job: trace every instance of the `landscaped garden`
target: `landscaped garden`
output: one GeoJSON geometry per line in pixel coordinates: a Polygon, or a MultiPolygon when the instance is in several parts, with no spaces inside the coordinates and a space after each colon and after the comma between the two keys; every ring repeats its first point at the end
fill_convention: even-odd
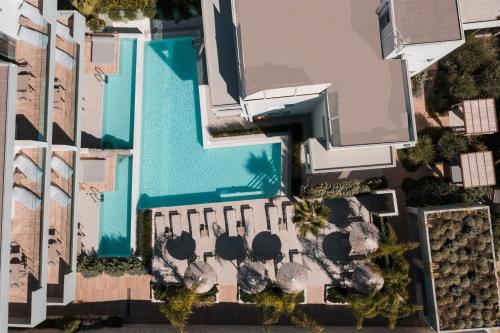
{"type": "Polygon", "coordinates": [[[367,290],[359,289],[354,285],[351,289],[344,286],[332,286],[327,291],[327,301],[334,303],[348,303],[351,307],[356,321],[355,328],[362,329],[364,320],[382,317],[387,319],[389,329],[394,330],[398,320],[407,317],[420,310],[420,306],[414,304],[410,301],[409,286],[411,281],[410,272],[410,266],[404,254],[417,247],[419,244],[399,242],[395,231],[392,226],[387,220],[381,218],[375,221],[380,230],[380,243],[378,249],[374,252],[364,256],[359,256],[357,260],[362,260],[363,266],[369,267],[369,274],[367,268],[360,274],[361,280],[368,276],[370,281],[375,281],[380,274],[382,278],[382,286],[375,284],[367,290]]]}
{"type": "Polygon", "coordinates": [[[491,231],[487,208],[479,210],[464,210],[434,213],[427,215],[432,263],[433,277],[440,330],[455,330],[498,326],[498,302],[499,302],[497,281],[495,270],[491,231]]]}
{"type": "Polygon", "coordinates": [[[71,8],[72,4],[80,13],[86,17],[87,24],[92,30],[97,31],[102,30],[105,26],[105,17],[113,21],[126,21],[139,19],[145,17],[151,19],[157,18],[170,19],[177,21],[195,16],[200,15],[201,11],[201,4],[200,0],[68,0],[71,4],[64,7],[64,1],[62,1],[61,8],[71,8]]]}

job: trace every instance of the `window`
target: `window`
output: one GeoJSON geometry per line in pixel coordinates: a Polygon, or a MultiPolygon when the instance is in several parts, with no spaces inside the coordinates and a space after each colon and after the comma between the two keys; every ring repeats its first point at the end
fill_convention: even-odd
{"type": "Polygon", "coordinates": [[[387,10],[383,11],[383,13],[379,14],[379,19],[380,29],[383,30],[390,22],[390,12],[387,8],[387,10]]]}

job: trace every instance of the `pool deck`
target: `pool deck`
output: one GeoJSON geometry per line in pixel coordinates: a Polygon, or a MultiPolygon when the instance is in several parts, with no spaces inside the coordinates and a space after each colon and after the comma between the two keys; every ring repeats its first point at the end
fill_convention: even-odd
{"type": "Polygon", "coordinates": [[[99,241],[99,222],[100,216],[99,212],[100,206],[100,202],[96,197],[95,192],[114,192],[117,155],[132,155],[131,151],[127,150],[109,150],[87,149],[81,149],[81,159],[90,159],[103,158],[106,160],[105,181],[100,183],[79,182],[79,214],[78,218],[80,227],[78,241],[78,252],[82,250],[98,249],[99,241]]]}
{"type": "MultiPolygon", "coordinates": [[[[218,302],[238,302],[237,291],[237,274],[240,263],[236,260],[229,261],[222,258],[216,253],[216,239],[228,231],[227,211],[234,208],[238,227],[236,233],[244,239],[246,256],[258,249],[252,248],[255,236],[264,232],[269,232],[278,236],[281,243],[281,252],[283,259],[278,262],[271,260],[264,261],[269,279],[275,282],[277,269],[284,263],[292,261],[302,263],[308,270],[309,278],[305,292],[306,304],[325,304],[325,286],[331,284],[333,280],[341,280],[343,271],[348,268],[335,264],[323,253],[322,246],[326,236],[335,232],[347,233],[350,227],[341,227],[343,220],[352,217],[361,216],[366,220],[370,221],[370,213],[360,202],[357,198],[349,198],[329,203],[333,211],[341,211],[340,207],[346,207],[347,211],[343,214],[333,214],[330,225],[323,230],[317,240],[309,236],[304,240],[299,240],[293,222],[293,209],[287,207],[294,199],[285,197],[280,197],[272,199],[267,199],[160,208],[153,210],[153,238],[155,242],[155,248],[153,266],[153,280],[162,283],[180,283],[188,264],[188,260],[178,260],[171,255],[166,242],[174,238],[170,233],[165,234],[161,229],[166,226],[172,230],[170,215],[180,214],[180,223],[182,231],[192,236],[193,226],[189,216],[193,214],[198,215],[200,223],[207,227],[208,235],[195,236],[196,250],[195,249],[196,260],[205,261],[212,265],[217,275],[219,293],[218,302]],[[278,225],[273,227],[268,208],[273,206],[277,207],[277,217],[278,225]],[[244,221],[243,209],[250,209],[251,221],[244,221]],[[215,223],[207,216],[206,211],[215,211],[215,223]],[[213,257],[205,255],[212,252],[213,257]]],[[[269,244],[260,244],[265,247],[269,244]]]]}

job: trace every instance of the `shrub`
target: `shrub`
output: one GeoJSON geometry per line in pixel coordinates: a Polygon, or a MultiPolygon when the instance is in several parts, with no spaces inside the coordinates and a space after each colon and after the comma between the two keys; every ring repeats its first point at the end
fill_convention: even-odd
{"type": "Polygon", "coordinates": [[[152,225],[153,221],[152,210],[148,209],[143,212],[142,218],[142,222],[140,226],[140,242],[138,245],[138,255],[142,258],[144,265],[148,271],[151,271],[151,264],[153,255],[152,248],[152,225]]]}
{"type": "Polygon", "coordinates": [[[424,83],[427,79],[427,73],[428,72],[424,71],[412,77],[411,81],[412,83],[412,90],[414,95],[418,97],[422,95],[423,89],[423,85],[424,83]]]}
{"type": "Polygon", "coordinates": [[[429,205],[439,205],[465,203],[476,203],[481,201],[488,192],[489,188],[485,187],[466,189],[446,182],[444,179],[435,177],[424,177],[416,181],[412,187],[407,190],[407,201],[408,205],[424,206],[429,205]]]}
{"type": "Polygon", "coordinates": [[[88,278],[97,276],[101,274],[106,274],[112,276],[121,276],[126,274],[135,275],[147,274],[141,259],[134,257],[99,257],[94,249],[88,251],[84,250],[77,256],[77,271],[81,273],[83,276],[88,278]]]}
{"type": "Polygon", "coordinates": [[[437,144],[439,155],[446,161],[453,161],[457,159],[459,155],[468,151],[468,144],[467,139],[463,136],[459,136],[451,132],[445,132],[439,140],[437,144]]]}
{"type": "Polygon", "coordinates": [[[443,59],[438,64],[438,71],[433,89],[428,99],[428,108],[433,112],[447,111],[451,106],[464,99],[473,99],[480,97],[498,98],[500,95],[500,70],[497,47],[495,45],[495,39],[477,38],[471,35],[466,39],[466,43],[443,59]]]}
{"type": "Polygon", "coordinates": [[[432,140],[429,136],[425,135],[421,135],[418,139],[418,144],[414,147],[409,149],[408,153],[408,157],[411,163],[418,166],[428,165],[432,163],[435,157],[435,152],[434,145],[432,140]]]}
{"type": "Polygon", "coordinates": [[[105,27],[105,21],[95,16],[92,16],[86,20],[87,27],[91,30],[95,32],[97,32],[102,31],[105,27]]]}
{"type": "Polygon", "coordinates": [[[358,194],[367,193],[371,191],[371,188],[364,182],[354,179],[352,180],[348,180],[333,184],[329,183],[323,183],[316,185],[309,186],[307,185],[302,186],[300,191],[302,196],[308,198],[317,198],[332,199],[350,197],[354,196],[358,194]]]}
{"type": "Polygon", "coordinates": [[[114,10],[109,10],[107,13],[110,20],[115,21],[121,21],[123,18],[122,14],[120,9],[112,9],[114,10]]]}

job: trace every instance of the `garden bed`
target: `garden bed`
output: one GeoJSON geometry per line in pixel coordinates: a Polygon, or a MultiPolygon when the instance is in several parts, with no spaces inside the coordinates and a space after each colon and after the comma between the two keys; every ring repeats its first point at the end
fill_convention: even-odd
{"type": "Polygon", "coordinates": [[[498,305],[499,301],[495,261],[488,207],[482,209],[462,209],[458,210],[434,212],[427,215],[427,219],[431,256],[432,278],[436,301],[436,306],[439,329],[444,330],[475,329],[498,326],[498,305]]]}

